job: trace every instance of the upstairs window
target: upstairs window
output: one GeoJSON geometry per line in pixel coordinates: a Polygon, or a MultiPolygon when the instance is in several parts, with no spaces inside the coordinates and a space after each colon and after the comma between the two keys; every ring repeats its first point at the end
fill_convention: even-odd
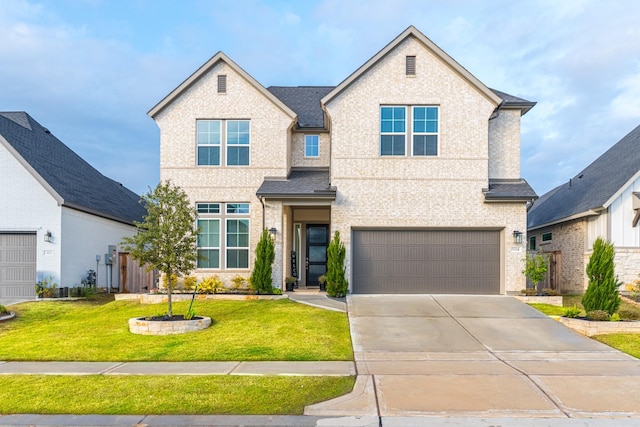
{"type": "Polygon", "coordinates": [[[319,135],[305,135],[305,140],[304,157],[319,157],[319,135]]]}
{"type": "Polygon", "coordinates": [[[228,166],[248,166],[250,163],[250,124],[249,120],[196,120],[197,165],[202,166],[218,166],[225,164],[228,166]],[[221,159],[224,154],[225,159],[221,159]]]}
{"type": "Polygon", "coordinates": [[[547,242],[552,241],[552,232],[550,232],[542,234],[542,242],[547,242]]]}
{"type": "Polygon", "coordinates": [[[407,141],[411,141],[410,149],[410,155],[415,157],[422,156],[438,156],[439,107],[435,106],[381,106],[380,115],[380,155],[385,156],[405,156],[407,151],[407,141]],[[406,114],[409,110],[410,115],[406,114]]]}
{"type": "Polygon", "coordinates": [[[406,122],[406,107],[381,107],[381,120],[380,124],[381,132],[381,144],[380,151],[382,156],[405,156],[406,122]]]}
{"type": "Polygon", "coordinates": [[[413,107],[413,156],[433,156],[437,155],[438,125],[438,107],[413,107]]]}

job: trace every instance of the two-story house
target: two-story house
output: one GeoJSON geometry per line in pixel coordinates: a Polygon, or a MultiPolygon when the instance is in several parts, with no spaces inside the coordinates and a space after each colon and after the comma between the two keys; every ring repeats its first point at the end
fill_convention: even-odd
{"type": "Polygon", "coordinates": [[[526,225],[526,204],[537,196],[520,174],[520,117],[536,104],[488,88],[412,25],[336,87],[264,87],[222,52],[214,56],[148,112],[161,129],[161,178],[183,187],[197,209],[200,232],[197,251],[201,257],[195,273],[200,277],[217,274],[226,281],[236,275],[250,275],[254,251],[262,229],[270,229],[276,244],[274,284],[280,288],[284,277],[294,275],[302,286],[315,286],[326,269],[326,248],[334,232],[339,231],[347,249],[346,271],[351,293],[446,293],[501,294],[518,291],[526,285],[521,272],[525,249],[522,239],[526,225]]]}

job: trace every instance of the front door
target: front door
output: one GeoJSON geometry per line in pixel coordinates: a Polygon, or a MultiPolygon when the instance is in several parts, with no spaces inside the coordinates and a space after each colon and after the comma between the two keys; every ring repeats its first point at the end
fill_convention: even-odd
{"type": "Polygon", "coordinates": [[[321,225],[307,225],[306,230],[306,286],[319,286],[319,277],[326,274],[327,268],[327,248],[329,241],[329,234],[328,225],[325,224],[321,225]]]}

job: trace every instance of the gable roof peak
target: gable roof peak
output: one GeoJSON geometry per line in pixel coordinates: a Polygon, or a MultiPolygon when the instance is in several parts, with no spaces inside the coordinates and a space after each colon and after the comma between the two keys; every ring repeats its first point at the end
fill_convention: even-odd
{"type": "Polygon", "coordinates": [[[423,44],[427,48],[459,74],[488,99],[495,104],[496,107],[502,103],[502,98],[491,90],[432,41],[414,26],[412,24],[383,48],[342,82],[332,91],[322,99],[322,104],[325,105],[335,98],[366,72],[385,57],[405,40],[409,37],[413,37],[423,44]]]}
{"type": "Polygon", "coordinates": [[[223,51],[219,51],[201,66],[177,87],[166,96],[147,113],[150,117],[155,119],[155,117],[175,100],[196,83],[212,69],[216,65],[220,62],[224,62],[226,64],[253,86],[280,109],[292,118],[296,117],[295,113],[275,96],[270,93],[267,89],[248,73],[232,60],[231,60],[223,51]]]}

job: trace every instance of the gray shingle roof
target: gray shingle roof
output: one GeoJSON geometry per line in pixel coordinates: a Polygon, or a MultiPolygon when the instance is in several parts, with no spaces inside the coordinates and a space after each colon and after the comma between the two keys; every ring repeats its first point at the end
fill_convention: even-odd
{"type": "Polygon", "coordinates": [[[528,201],[537,199],[537,195],[531,186],[523,179],[512,180],[500,179],[489,179],[489,189],[484,192],[486,201],[506,201],[510,200],[517,201],[528,201]]]}
{"type": "Polygon", "coordinates": [[[535,228],[593,210],[604,208],[605,203],[631,179],[634,175],[640,171],[640,126],[638,126],[582,171],[569,181],[555,188],[544,195],[536,202],[528,214],[528,228],[535,228]]]}
{"type": "Polygon", "coordinates": [[[520,108],[522,111],[522,115],[526,114],[528,111],[536,105],[536,102],[529,101],[503,92],[495,89],[489,89],[494,93],[500,97],[504,101],[504,106],[509,107],[520,108]]]}
{"type": "Polygon", "coordinates": [[[53,189],[63,200],[63,205],[122,222],[131,224],[135,221],[141,221],[146,211],[139,202],[140,197],[119,183],[103,175],[81,158],[25,112],[0,112],[0,134],[17,152],[53,189]]]}
{"type": "Polygon", "coordinates": [[[292,169],[286,180],[266,178],[256,193],[258,197],[285,198],[316,198],[335,199],[336,194],[336,190],[330,186],[328,169],[292,169]]]}
{"type": "Polygon", "coordinates": [[[275,96],[298,115],[298,128],[325,128],[324,116],[320,101],[325,95],[335,88],[331,86],[302,86],[294,87],[272,86],[266,89],[275,96]]]}

